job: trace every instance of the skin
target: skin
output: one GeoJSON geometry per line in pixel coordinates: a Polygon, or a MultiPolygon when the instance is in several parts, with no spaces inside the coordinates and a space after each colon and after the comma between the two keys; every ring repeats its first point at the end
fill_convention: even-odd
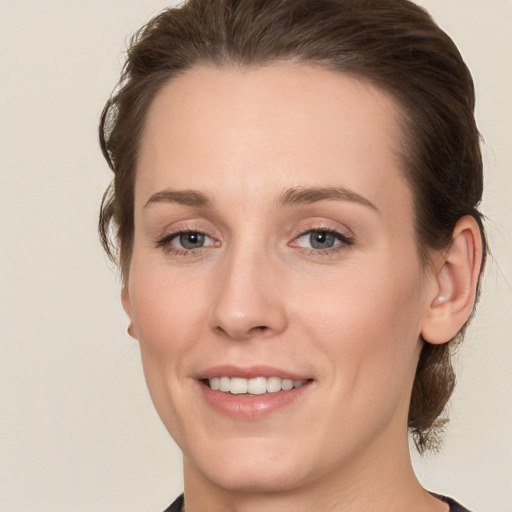
{"type": "Polygon", "coordinates": [[[131,334],[139,340],[148,388],[162,420],[184,453],[186,511],[314,511],[337,510],[443,511],[448,508],[421,488],[411,467],[407,437],[407,411],[423,333],[441,344],[460,321],[445,310],[474,280],[476,234],[469,220],[462,224],[452,253],[435,254],[426,269],[419,259],[413,224],[413,197],[403,174],[399,150],[401,138],[397,106],[388,95],[363,81],[316,68],[282,65],[250,69],[198,67],[172,80],[158,94],[149,110],[138,163],[135,190],[135,236],[128,283],[122,293],[123,305],[131,321],[131,334]],[[266,364],[312,379],[301,398],[267,416],[252,421],[225,416],[212,408],[202,397],[198,375],[207,368],[225,363],[240,366],[266,364]],[[364,200],[355,201],[353,195],[282,205],[283,193],[297,187],[302,189],[342,187],[364,200]],[[210,200],[209,206],[163,200],[161,191],[198,191],[210,200]],[[333,247],[320,250],[310,246],[310,231],[337,231],[333,247]],[[180,247],[178,233],[183,231],[204,233],[206,244],[192,251],[180,247]]]}

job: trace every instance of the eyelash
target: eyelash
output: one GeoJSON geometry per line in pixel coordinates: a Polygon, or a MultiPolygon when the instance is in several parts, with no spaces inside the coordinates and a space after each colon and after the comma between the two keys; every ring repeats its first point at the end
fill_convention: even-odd
{"type": "MultiPolygon", "coordinates": [[[[204,252],[208,247],[215,247],[215,239],[202,231],[195,229],[186,229],[188,228],[172,232],[167,234],[155,241],[156,248],[163,249],[166,253],[178,256],[198,256],[204,252]],[[191,249],[182,249],[172,246],[171,242],[182,234],[195,234],[202,235],[214,241],[209,245],[191,249]]],[[[303,253],[310,256],[321,255],[334,255],[354,244],[353,237],[347,235],[337,230],[330,228],[315,227],[299,233],[293,240],[294,243],[306,236],[315,233],[331,235],[335,238],[338,243],[332,247],[323,249],[308,247],[303,247],[296,245],[291,245],[299,250],[303,253]]]]}
{"type": "Polygon", "coordinates": [[[337,230],[330,228],[315,227],[304,232],[295,237],[294,242],[297,241],[306,236],[315,233],[328,235],[332,235],[338,243],[332,247],[323,249],[307,247],[298,247],[301,252],[309,256],[322,255],[335,255],[351,246],[354,242],[353,237],[347,235],[337,230]]]}
{"type": "Polygon", "coordinates": [[[156,248],[162,248],[166,253],[178,256],[197,256],[201,254],[205,248],[215,245],[214,244],[192,249],[181,249],[171,245],[172,241],[181,235],[186,234],[195,234],[202,235],[211,239],[214,240],[214,239],[202,231],[195,229],[191,229],[185,228],[165,235],[156,241],[155,244],[156,248]]]}

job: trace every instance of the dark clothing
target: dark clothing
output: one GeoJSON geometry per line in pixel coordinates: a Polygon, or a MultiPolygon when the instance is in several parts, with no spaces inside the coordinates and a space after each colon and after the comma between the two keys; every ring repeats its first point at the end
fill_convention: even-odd
{"type": "Polygon", "coordinates": [[[183,507],[184,499],[183,493],[182,495],[177,498],[164,512],[181,512],[183,507]]]}
{"type": "Polygon", "coordinates": [[[445,502],[449,504],[450,508],[450,512],[471,512],[451,498],[438,495],[435,495],[436,497],[445,502]]]}
{"type": "MultiPolygon", "coordinates": [[[[450,505],[450,512],[471,512],[462,506],[458,503],[452,499],[447,497],[437,495],[435,496],[450,505]]],[[[164,512],[181,512],[183,507],[184,499],[183,495],[181,495],[173,502],[171,506],[167,508],[164,512]]]]}

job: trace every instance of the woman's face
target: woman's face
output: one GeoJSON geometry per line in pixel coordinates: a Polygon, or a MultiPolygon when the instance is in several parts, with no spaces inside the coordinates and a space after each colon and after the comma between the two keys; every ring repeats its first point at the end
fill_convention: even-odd
{"type": "Polygon", "coordinates": [[[418,258],[413,221],[413,199],[402,172],[397,108],[389,96],[365,82],[312,67],[277,65],[253,69],[198,67],[169,82],[156,97],[148,114],[137,170],[135,189],[135,236],[128,286],[123,292],[123,304],[132,321],[134,336],[139,340],[148,388],[162,420],[184,452],[185,473],[229,489],[289,489],[345,472],[354,475],[368,467],[367,460],[383,459],[406,443],[407,412],[420,346],[419,337],[429,304],[430,275],[418,258]]]}

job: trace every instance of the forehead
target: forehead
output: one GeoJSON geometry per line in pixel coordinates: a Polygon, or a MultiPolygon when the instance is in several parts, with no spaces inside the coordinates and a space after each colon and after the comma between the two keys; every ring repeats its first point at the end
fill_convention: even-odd
{"type": "Polygon", "coordinates": [[[397,189],[405,197],[408,191],[403,175],[399,152],[402,142],[402,133],[399,122],[400,112],[396,104],[388,94],[360,79],[315,67],[283,64],[256,68],[224,67],[196,67],[173,79],[158,93],[149,110],[140,149],[136,182],[136,203],[163,188],[206,189],[213,194],[222,193],[226,184],[239,194],[269,191],[269,183],[278,195],[281,189],[290,186],[343,186],[362,193],[375,203],[390,190],[397,189]]]}

